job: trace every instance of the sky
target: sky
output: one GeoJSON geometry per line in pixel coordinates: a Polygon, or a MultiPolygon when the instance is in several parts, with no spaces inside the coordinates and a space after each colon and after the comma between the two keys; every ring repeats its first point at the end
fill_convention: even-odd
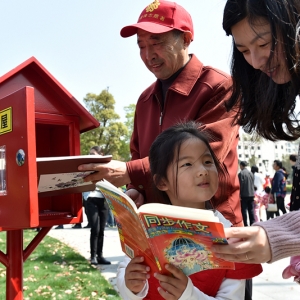
{"type": "MultiPolygon", "coordinates": [[[[150,4],[151,0],[50,0],[0,0],[0,21],[2,25],[0,55],[0,77],[29,58],[33,56],[83,105],[83,100],[87,93],[99,94],[103,90],[108,88],[116,102],[115,110],[123,120],[125,115],[124,107],[137,102],[139,96],[156,78],[145,66],[141,60],[135,36],[123,39],[119,34],[122,27],[136,23],[140,14],[145,7],[150,4]]],[[[213,66],[229,73],[231,45],[231,37],[227,37],[222,28],[222,18],[223,10],[226,0],[177,0],[176,2],[184,7],[191,14],[194,25],[195,36],[190,48],[190,53],[194,53],[204,64],[213,66]]]]}

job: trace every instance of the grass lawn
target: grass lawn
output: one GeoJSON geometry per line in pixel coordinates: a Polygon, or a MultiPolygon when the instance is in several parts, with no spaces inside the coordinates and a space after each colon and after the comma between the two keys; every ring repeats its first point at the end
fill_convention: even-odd
{"type": "MultiPolygon", "coordinates": [[[[95,299],[109,299],[113,300],[117,299],[121,299],[118,294],[95,267],[91,266],[87,260],[68,246],[53,238],[46,236],[30,256],[24,264],[23,281],[23,292],[24,300],[31,299],[50,299],[54,300],[59,299],[80,299],[84,300],[95,299]]],[[[6,299],[6,268],[0,263],[0,299],[6,299]]],[[[32,230],[24,230],[24,247],[30,242],[37,233],[32,230]]],[[[6,232],[0,232],[0,250],[6,253],[6,232]]]]}

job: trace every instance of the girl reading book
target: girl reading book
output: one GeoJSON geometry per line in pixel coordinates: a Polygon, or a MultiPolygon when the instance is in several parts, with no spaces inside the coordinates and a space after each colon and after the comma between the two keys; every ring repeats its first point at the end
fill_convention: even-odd
{"type": "MultiPolygon", "coordinates": [[[[189,122],[176,125],[162,132],[151,145],[149,157],[151,170],[153,176],[154,188],[158,197],[162,199],[167,204],[198,209],[206,209],[210,204],[210,200],[216,192],[219,184],[219,178],[226,178],[227,174],[212,151],[205,133],[198,130],[201,125],[194,122],[189,122]]],[[[245,289],[245,280],[258,275],[262,270],[261,265],[241,264],[235,264],[235,270],[222,269],[206,270],[187,276],[172,264],[165,265],[167,269],[172,275],[164,275],[157,273],[150,277],[150,266],[144,265],[144,257],[136,257],[131,260],[127,257],[119,266],[117,277],[117,284],[123,299],[202,299],[226,299],[239,300],[244,299],[245,289]]],[[[228,222],[219,212],[220,221],[228,222]]],[[[220,197],[220,201],[225,200],[220,197]]],[[[221,190],[225,189],[224,185],[221,190]]]]}

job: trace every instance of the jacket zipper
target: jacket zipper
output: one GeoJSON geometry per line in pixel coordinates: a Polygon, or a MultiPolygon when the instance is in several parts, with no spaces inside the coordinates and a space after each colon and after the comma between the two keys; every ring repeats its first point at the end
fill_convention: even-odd
{"type": "Polygon", "coordinates": [[[165,99],[164,104],[164,108],[163,110],[160,102],[156,94],[155,96],[157,101],[159,105],[160,109],[159,125],[160,126],[162,125],[163,113],[166,105],[166,101],[168,93],[168,92],[167,90],[165,99]]]}
{"type": "Polygon", "coordinates": [[[160,108],[160,113],[159,122],[159,126],[161,126],[162,122],[163,113],[161,104],[156,94],[155,97],[157,101],[160,108]]]}

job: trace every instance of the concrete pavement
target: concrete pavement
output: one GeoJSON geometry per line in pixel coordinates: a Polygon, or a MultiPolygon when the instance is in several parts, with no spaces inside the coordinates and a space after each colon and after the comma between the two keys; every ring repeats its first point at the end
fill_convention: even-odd
{"type": "MultiPolygon", "coordinates": [[[[281,275],[282,271],[289,263],[289,259],[285,259],[272,264],[263,264],[263,268],[264,270],[262,274],[253,279],[253,300],[300,300],[300,285],[294,283],[292,279],[286,280],[282,279],[281,275]]],[[[123,260],[124,255],[121,249],[117,228],[108,228],[105,230],[104,251],[104,257],[112,262],[112,264],[108,266],[100,265],[97,267],[105,278],[116,288],[116,274],[118,263],[123,260]]],[[[72,247],[88,260],[90,257],[89,240],[90,233],[90,229],[72,229],[70,225],[65,225],[63,230],[58,230],[52,229],[48,235],[58,239],[72,247]]],[[[86,221],[82,224],[86,226],[86,221]]]]}

